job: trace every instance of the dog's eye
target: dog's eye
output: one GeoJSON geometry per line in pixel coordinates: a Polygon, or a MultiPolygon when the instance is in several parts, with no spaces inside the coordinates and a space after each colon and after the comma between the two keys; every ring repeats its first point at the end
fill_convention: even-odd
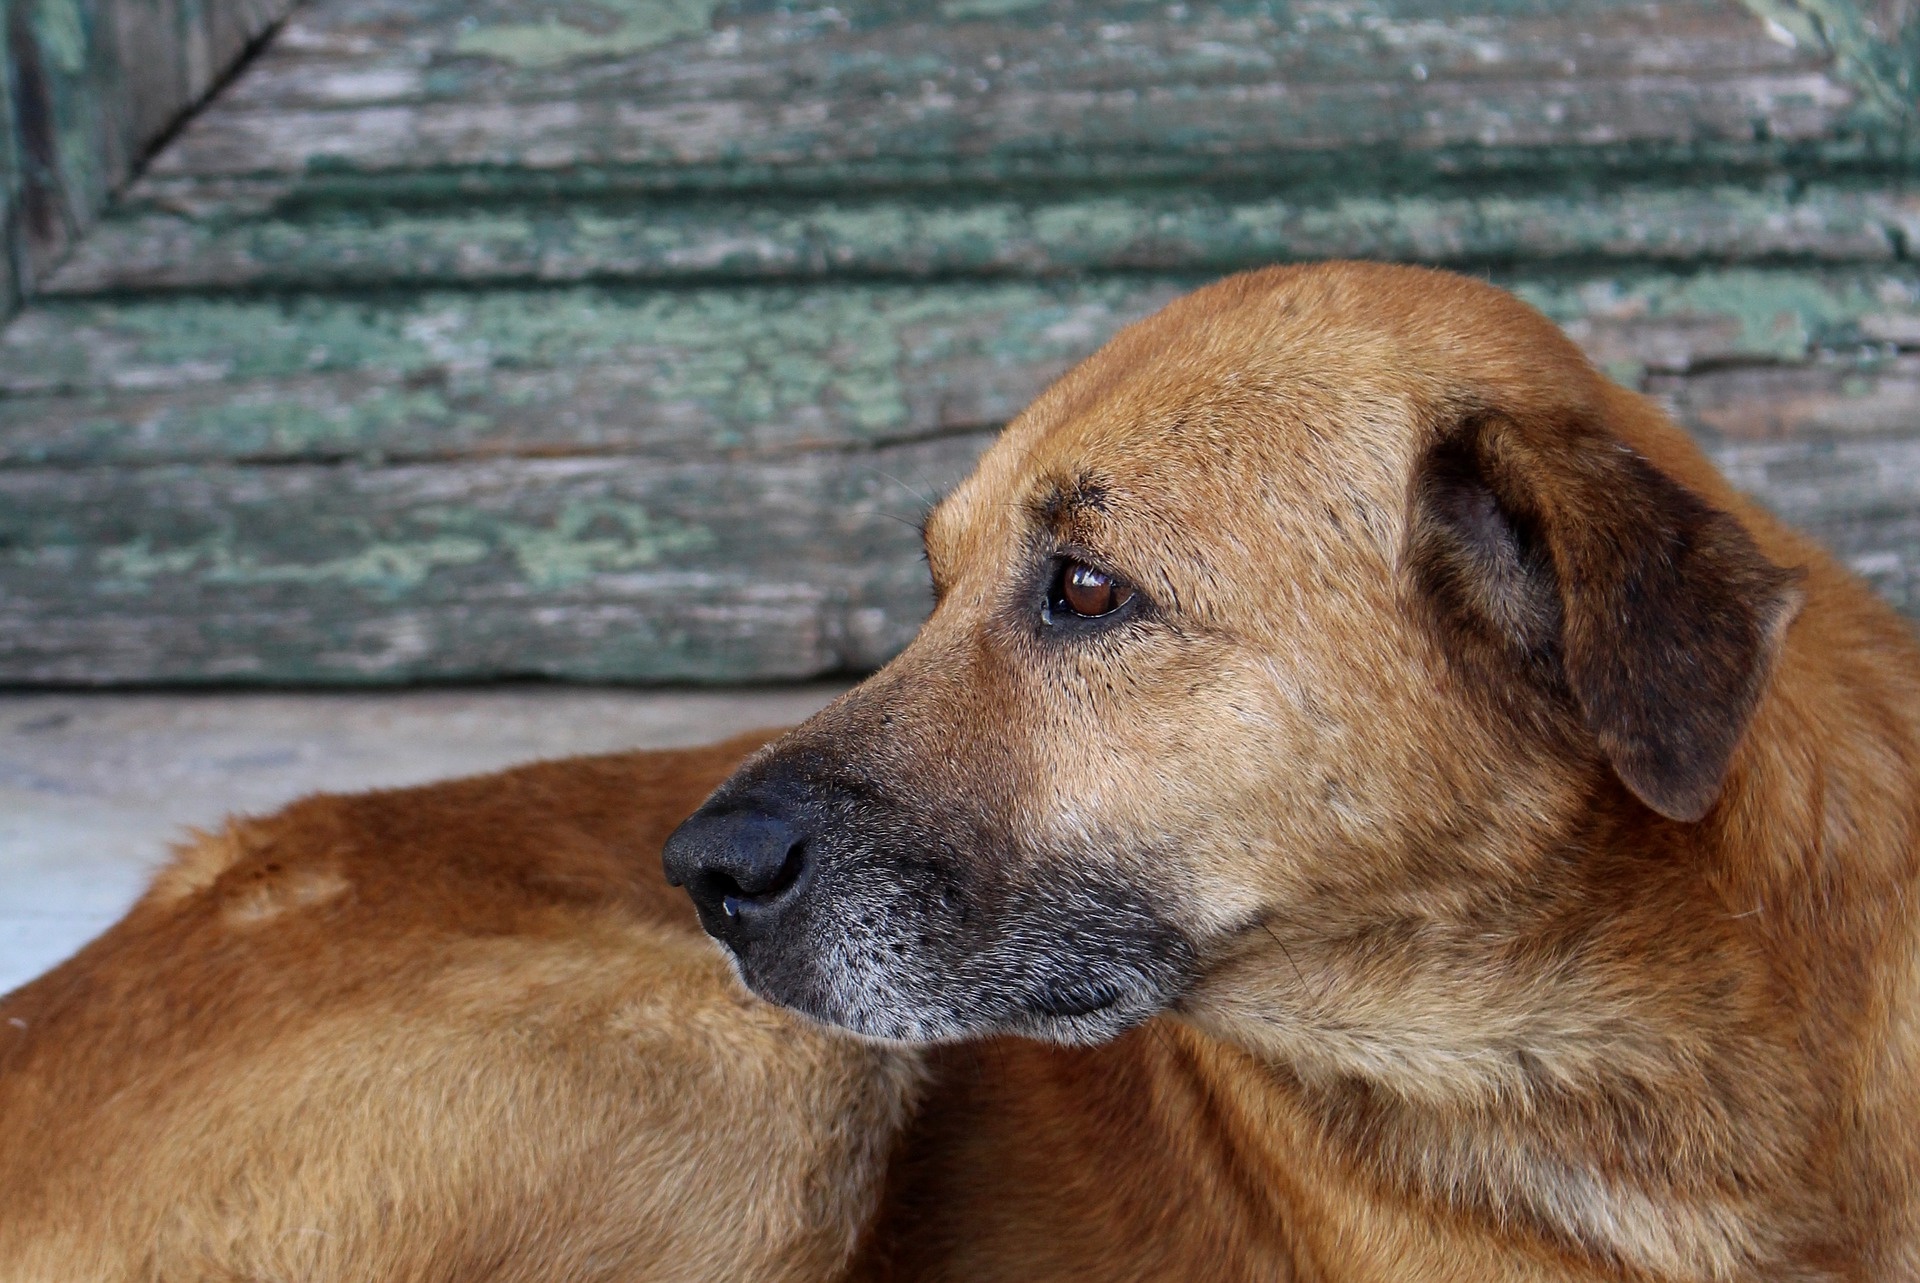
{"type": "Polygon", "coordinates": [[[1123,606],[1134,595],[1134,589],[1123,581],[1082,562],[1068,560],[1062,564],[1052,597],[1054,607],[1084,618],[1092,618],[1107,615],[1123,606]]]}

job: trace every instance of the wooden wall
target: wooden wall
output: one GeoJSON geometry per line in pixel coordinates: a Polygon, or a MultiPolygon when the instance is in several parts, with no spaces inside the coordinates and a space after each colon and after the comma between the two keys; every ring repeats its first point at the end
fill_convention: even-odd
{"type": "Polygon", "coordinates": [[[167,143],[105,218],[36,275],[37,295],[0,337],[0,682],[360,682],[532,675],[625,680],[758,680],[872,666],[903,644],[928,605],[913,522],[1024,400],[1119,326],[1194,284],[1245,265],[1338,255],[1425,261],[1486,275],[1546,309],[1616,378],[1665,398],[1743,486],[1822,537],[1908,611],[1920,604],[1920,1],[1327,0],[1299,4],[876,0],[822,6],[670,0],[307,0],[241,74],[167,143]]]}

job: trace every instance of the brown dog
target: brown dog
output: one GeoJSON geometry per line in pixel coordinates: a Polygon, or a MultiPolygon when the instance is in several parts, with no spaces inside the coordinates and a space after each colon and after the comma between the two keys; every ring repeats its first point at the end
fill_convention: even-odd
{"type": "Polygon", "coordinates": [[[1340,264],[1242,275],[1191,295],[1122,334],[1026,410],[926,525],[938,607],[911,647],[885,670],[752,760],[669,842],[667,863],[756,992],[866,1034],[922,1041],[1005,1034],[1095,1044],[1166,1011],[1177,1017],[1094,1054],[1003,1048],[949,1055],[894,1181],[876,1259],[906,1278],[1777,1279],[1920,1278],[1920,652],[1908,627],[1828,558],[1736,495],[1650,402],[1607,383],[1546,319],[1489,286],[1419,270],[1340,264]]]}
{"type": "Polygon", "coordinates": [[[1331,265],[1231,278],[1130,329],[1037,401],[927,525],[939,607],[907,653],[805,726],[753,757],[668,844],[667,863],[754,989],[813,1016],[887,1038],[946,1043],[928,1054],[836,1036],[740,996],[647,866],[664,833],[747,748],[551,764],[480,781],[301,805],[190,850],[122,925],[0,1009],[0,1278],[829,1278],[847,1265],[862,1279],[1900,1279],[1920,1276],[1920,936],[1911,894],[1920,847],[1920,650],[1907,626],[1820,553],[1738,498],[1649,402],[1606,384],[1545,319],[1485,285],[1412,269],[1331,265]]]}

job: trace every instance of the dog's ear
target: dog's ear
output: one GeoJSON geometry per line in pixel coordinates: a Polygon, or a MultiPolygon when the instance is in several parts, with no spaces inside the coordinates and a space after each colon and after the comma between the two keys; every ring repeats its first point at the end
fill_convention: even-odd
{"type": "Polygon", "coordinates": [[[1415,477],[1409,554],[1418,588],[1453,647],[1477,667],[1490,663],[1553,699],[1568,700],[1622,782],[1649,807],[1674,820],[1698,820],[1714,805],[1734,751],[1757,704],[1782,634],[1798,605],[1797,574],[1769,563],[1737,520],[1712,506],[1591,423],[1526,424],[1495,414],[1469,417],[1432,447],[1415,477]]]}

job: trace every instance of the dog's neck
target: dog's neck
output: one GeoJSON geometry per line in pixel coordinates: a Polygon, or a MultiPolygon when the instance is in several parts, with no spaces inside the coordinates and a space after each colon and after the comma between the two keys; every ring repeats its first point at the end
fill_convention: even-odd
{"type": "Polygon", "coordinates": [[[1858,942],[1912,937],[1905,901],[1913,859],[1912,800],[1895,797],[1887,764],[1913,749],[1913,727],[1883,721],[1889,741],[1843,761],[1810,756],[1809,710],[1773,707],[1757,729],[1769,751],[1745,754],[1716,815],[1697,825],[1668,824],[1637,808],[1622,792],[1597,808],[1556,847],[1527,862],[1526,882],[1365,923],[1318,906],[1263,923],[1242,956],[1220,964],[1190,1005],[1193,1024],[1254,1054],[1331,1147],[1413,1202],[1483,1213],[1487,1223],[1530,1226],[1548,1248],[1665,1277],[1736,1278],[1823,1254],[1822,1227],[1840,1222],[1833,1205],[1860,1195],[1810,1179],[1813,1152],[1834,1142],[1854,1082],[1823,1078],[1848,1057],[1807,1053],[1873,1039],[1858,942]]]}

